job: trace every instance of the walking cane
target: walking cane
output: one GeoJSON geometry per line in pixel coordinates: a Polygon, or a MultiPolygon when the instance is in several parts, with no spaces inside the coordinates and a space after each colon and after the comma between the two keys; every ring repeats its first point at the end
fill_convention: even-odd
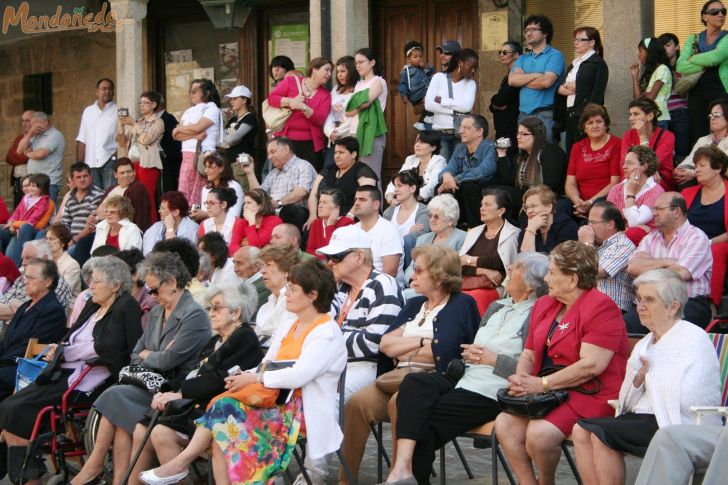
{"type": "Polygon", "coordinates": [[[138,448],[137,449],[131,461],[123,479],[120,485],[127,485],[131,475],[132,471],[136,464],[150,436],[153,429],[157,422],[161,412],[159,409],[155,409],[151,417],[145,433],[138,448]]]}

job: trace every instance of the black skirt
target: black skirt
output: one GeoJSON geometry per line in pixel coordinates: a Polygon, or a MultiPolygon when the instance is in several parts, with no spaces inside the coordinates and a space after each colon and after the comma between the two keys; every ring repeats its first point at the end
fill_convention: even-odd
{"type": "Polygon", "coordinates": [[[594,434],[607,446],[615,451],[624,452],[643,457],[646,452],[652,438],[659,428],[655,416],[651,414],[639,414],[629,413],[615,417],[609,417],[582,419],[577,422],[580,426],[594,434]]]}
{"type": "MultiPolygon", "coordinates": [[[[20,391],[8,397],[0,403],[0,428],[24,439],[30,439],[38,414],[44,407],[55,404],[60,405],[63,394],[68,390],[68,379],[72,372],[68,370],[63,372],[62,378],[58,382],[46,385],[40,385],[32,383],[20,391]]],[[[70,397],[69,403],[77,403],[90,402],[94,396],[88,396],[84,393],[74,391],[70,397]]],[[[47,414],[40,429],[41,432],[47,431],[50,425],[47,414]]]]}

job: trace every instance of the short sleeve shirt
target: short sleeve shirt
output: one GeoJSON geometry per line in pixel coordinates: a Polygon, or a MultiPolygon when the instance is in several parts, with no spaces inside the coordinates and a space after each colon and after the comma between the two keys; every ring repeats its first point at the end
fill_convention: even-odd
{"type": "MultiPolygon", "coordinates": [[[[191,125],[197,123],[203,116],[214,123],[206,129],[206,136],[201,145],[201,151],[210,151],[215,150],[219,143],[221,118],[219,108],[212,102],[198,104],[186,110],[181,117],[180,123],[182,126],[191,125]]],[[[194,138],[182,142],[182,152],[195,152],[198,140],[194,138]]]]}
{"type": "MultiPolygon", "coordinates": [[[[366,232],[372,241],[373,267],[382,273],[383,267],[382,257],[385,256],[400,254],[397,278],[398,283],[402,284],[404,276],[403,269],[403,261],[404,257],[403,240],[396,227],[389,221],[380,216],[378,221],[373,228],[366,232]]],[[[361,228],[361,223],[357,223],[357,227],[361,228]]]]}
{"type": "Polygon", "coordinates": [[[63,159],[65,147],[65,141],[61,132],[54,127],[50,127],[47,131],[31,138],[30,143],[33,150],[44,148],[49,151],[48,155],[42,159],[35,160],[29,159],[27,166],[29,174],[39,173],[43,173],[49,176],[51,185],[61,185],[61,180],[63,168],[63,159]]]}
{"type": "Polygon", "coordinates": [[[586,138],[574,144],[571,151],[567,174],[576,177],[578,189],[582,199],[590,199],[608,185],[612,176],[620,177],[621,139],[610,134],[610,138],[604,146],[597,150],[592,150],[590,139],[586,138]]]}
{"type": "MultiPolygon", "coordinates": [[[[562,53],[548,44],[544,50],[536,54],[532,52],[522,55],[516,60],[513,69],[518,68],[522,69],[524,73],[545,73],[550,72],[556,74],[557,78],[561,77],[565,69],[565,62],[562,53]]],[[[540,108],[552,107],[554,104],[556,91],[558,87],[558,82],[554,82],[552,86],[542,90],[530,88],[526,86],[522,87],[519,94],[520,100],[520,111],[527,114],[531,114],[540,108]]]]}
{"type": "MultiPolygon", "coordinates": [[[[297,188],[303,188],[310,192],[316,175],[315,169],[310,163],[294,155],[284,166],[282,169],[275,169],[271,170],[262,183],[261,188],[269,194],[272,199],[280,201],[284,197],[297,188]]],[[[304,199],[299,205],[306,205],[306,200],[304,199]]]]}
{"type": "Polygon", "coordinates": [[[671,119],[668,108],[668,103],[672,90],[672,74],[669,68],[665,65],[661,64],[656,69],[650,78],[647,88],[647,92],[650,92],[657,81],[661,81],[663,83],[654,101],[658,106],[661,112],[661,116],[658,119],[658,121],[667,121],[671,119]]]}
{"type": "Polygon", "coordinates": [[[355,164],[340,177],[336,178],[338,170],[336,166],[324,169],[321,173],[322,179],[318,187],[319,192],[325,188],[339,188],[344,194],[344,200],[341,206],[340,214],[345,214],[349,212],[354,202],[355,192],[358,185],[358,179],[362,177],[378,180],[376,173],[367,165],[361,162],[355,162],[355,164]]]}

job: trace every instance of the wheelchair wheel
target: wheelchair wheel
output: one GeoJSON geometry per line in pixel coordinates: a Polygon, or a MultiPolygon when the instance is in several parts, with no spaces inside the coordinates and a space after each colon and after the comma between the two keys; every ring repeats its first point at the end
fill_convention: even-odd
{"type": "MultiPolygon", "coordinates": [[[[89,411],[83,433],[83,443],[87,456],[91,454],[97,440],[97,434],[102,416],[93,406],[89,411]]],[[[113,462],[111,453],[108,452],[104,462],[104,476],[106,483],[111,483],[113,476],[113,462]]]]}

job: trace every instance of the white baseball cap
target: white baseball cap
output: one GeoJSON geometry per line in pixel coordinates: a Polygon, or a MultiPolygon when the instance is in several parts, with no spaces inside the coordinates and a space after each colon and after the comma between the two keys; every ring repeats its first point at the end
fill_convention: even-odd
{"type": "Polygon", "coordinates": [[[230,93],[225,95],[226,98],[244,97],[252,99],[253,95],[249,88],[243,85],[235,86],[230,93]]]}
{"type": "Polygon", "coordinates": [[[371,239],[368,234],[359,227],[355,225],[349,225],[335,230],[332,235],[329,244],[317,250],[318,253],[326,255],[333,255],[342,253],[354,249],[366,249],[371,248],[371,239]]]}

